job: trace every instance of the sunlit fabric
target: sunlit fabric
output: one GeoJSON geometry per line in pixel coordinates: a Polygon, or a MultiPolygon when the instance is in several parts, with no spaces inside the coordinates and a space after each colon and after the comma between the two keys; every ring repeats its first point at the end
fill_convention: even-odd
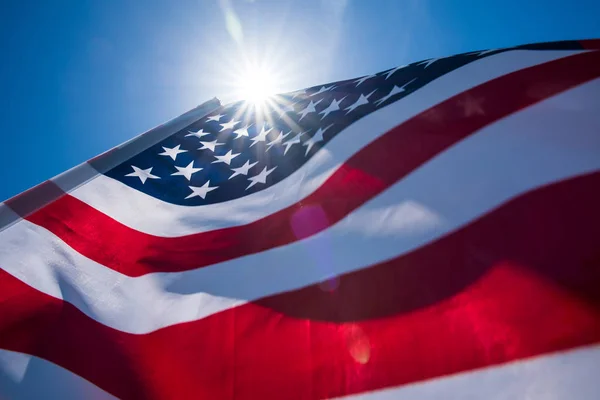
{"type": "MultiPolygon", "coordinates": [[[[600,46],[599,41],[570,41],[482,51],[423,61],[358,78],[276,95],[249,78],[265,72],[258,67],[241,80],[248,83],[246,100],[222,106],[215,100],[0,205],[0,397],[35,397],[41,392],[57,398],[187,399],[352,398],[599,398],[600,384],[590,369],[599,362],[600,324],[600,46]]],[[[244,35],[230,14],[228,25],[233,38],[244,35]]]]}

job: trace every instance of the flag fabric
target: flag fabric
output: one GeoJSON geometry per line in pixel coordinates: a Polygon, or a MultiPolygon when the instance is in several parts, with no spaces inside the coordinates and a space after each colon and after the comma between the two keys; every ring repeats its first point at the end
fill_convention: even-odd
{"type": "Polygon", "coordinates": [[[214,101],[0,205],[0,397],[205,399],[328,398],[599,398],[600,320],[600,41],[567,41],[482,51],[423,61],[362,77],[275,96],[260,107],[243,101],[223,106],[214,101]]]}

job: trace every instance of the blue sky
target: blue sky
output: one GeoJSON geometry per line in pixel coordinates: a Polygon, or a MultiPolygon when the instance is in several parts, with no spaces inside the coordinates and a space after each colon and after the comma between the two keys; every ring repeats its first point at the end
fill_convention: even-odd
{"type": "Polygon", "coordinates": [[[0,51],[3,56],[0,65],[1,110],[0,131],[2,142],[0,200],[5,199],[86,160],[215,96],[227,102],[235,98],[234,85],[244,59],[267,65],[280,76],[279,89],[286,91],[375,72],[417,60],[469,51],[543,41],[600,37],[600,5],[597,1],[453,0],[194,0],[96,1],[74,0],[50,1],[7,0],[0,15],[0,51]]]}

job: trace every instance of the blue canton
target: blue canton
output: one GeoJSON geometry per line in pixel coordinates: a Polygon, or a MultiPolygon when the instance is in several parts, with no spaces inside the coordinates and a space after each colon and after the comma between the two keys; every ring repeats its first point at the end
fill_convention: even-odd
{"type": "Polygon", "coordinates": [[[242,197],[265,189],[288,177],[348,126],[363,117],[404,97],[446,73],[491,53],[486,51],[428,60],[356,79],[332,83],[274,97],[274,101],[261,112],[243,101],[224,106],[107,172],[108,176],[160,200],[179,205],[194,206],[223,202],[242,197]]]}

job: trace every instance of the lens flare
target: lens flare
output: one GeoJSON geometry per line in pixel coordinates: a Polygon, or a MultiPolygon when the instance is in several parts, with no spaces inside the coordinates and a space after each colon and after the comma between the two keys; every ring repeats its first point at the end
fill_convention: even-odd
{"type": "Polygon", "coordinates": [[[351,356],[358,364],[365,364],[369,361],[371,354],[371,347],[369,339],[362,329],[358,325],[352,324],[345,327],[346,343],[351,356]]]}

